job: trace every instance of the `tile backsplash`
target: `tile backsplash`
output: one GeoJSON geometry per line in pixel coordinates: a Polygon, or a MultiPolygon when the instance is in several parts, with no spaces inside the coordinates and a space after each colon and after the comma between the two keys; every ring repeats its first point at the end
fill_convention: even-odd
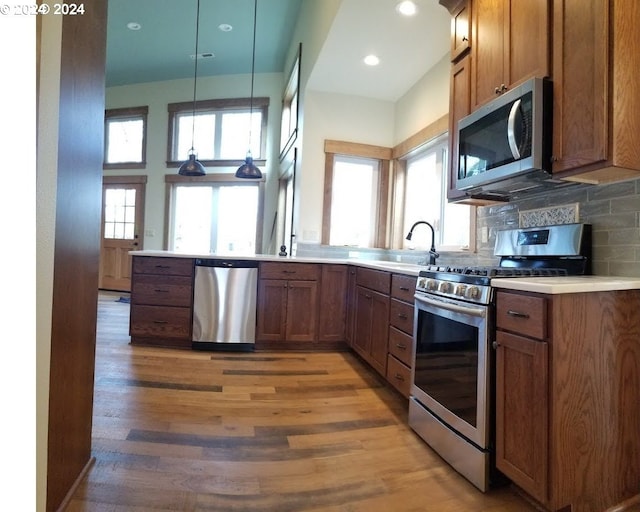
{"type": "Polygon", "coordinates": [[[500,230],[520,227],[524,217],[526,222],[536,222],[536,210],[539,218],[558,223],[566,223],[568,219],[577,218],[577,222],[591,224],[593,235],[593,274],[640,277],[640,179],[605,185],[581,185],[549,193],[541,194],[501,204],[478,208],[477,221],[478,233],[488,233],[485,241],[478,235],[478,256],[491,257],[495,241],[495,233],[500,230]]]}

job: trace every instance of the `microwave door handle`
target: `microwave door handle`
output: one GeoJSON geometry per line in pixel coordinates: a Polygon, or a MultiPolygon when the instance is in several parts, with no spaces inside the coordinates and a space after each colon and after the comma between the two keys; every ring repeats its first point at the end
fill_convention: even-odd
{"type": "Polygon", "coordinates": [[[520,154],[515,136],[515,126],[516,116],[521,104],[521,99],[517,99],[512,106],[508,117],[507,136],[510,149],[515,160],[520,160],[520,154]]]}

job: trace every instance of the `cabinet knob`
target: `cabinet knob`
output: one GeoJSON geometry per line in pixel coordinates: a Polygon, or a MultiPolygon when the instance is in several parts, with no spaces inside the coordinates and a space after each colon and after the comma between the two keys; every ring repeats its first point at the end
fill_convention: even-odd
{"type": "Polygon", "coordinates": [[[505,84],[501,84],[500,89],[501,92],[503,92],[507,90],[508,89],[506,85],[505,84]]]}
{"type": "Polygon", "coordinates": [[[495,87],[494,91],[496,95],[500,94],[500,89],[499,87],[495,87]]]}
{"type": "Polygon", "coordinates": [[[492,343],[492,347],[495,351],[497,349],[499,345],[497,341],[493,341],[492,343]]]}
{"type": "Polygon", "coordinates": [[[462,39],[463,42],[468,42],[469,40],[467,36],[463,36],[462,39]]]}

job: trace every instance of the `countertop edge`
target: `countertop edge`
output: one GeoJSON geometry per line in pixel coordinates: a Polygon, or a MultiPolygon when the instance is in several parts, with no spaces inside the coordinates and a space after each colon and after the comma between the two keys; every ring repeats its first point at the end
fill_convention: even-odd
{"type": "Polygon", "coordinates": [[[198,254],[156,250],[141,250],[139,251],[129,251],[130,256],[163,257],[194,258],[218,259],[222,260],[227,259],[246,261],[298,263],[345,264],[386,271],[408,275],[417,277],[420,270],[423,270],[424,266],[405,263],[400,263],[378,260],[368,260],[348,258],[306,257],[266,255],[259,254],[255,255],[232,255],[198,254]]]}
{"type": "Polygon", "coordinates": [[[534,292],[548,294],[561,294],[615,291],[630,290],[640,290],[640,278],[616,276],[573,276],[569,277],[505,278],[493,279],[492,284],[493,288],[512,290],[534,292]]]}

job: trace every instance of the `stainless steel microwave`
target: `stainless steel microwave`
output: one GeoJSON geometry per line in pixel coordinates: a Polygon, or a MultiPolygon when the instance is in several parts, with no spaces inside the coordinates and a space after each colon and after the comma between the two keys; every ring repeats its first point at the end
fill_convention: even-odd
{"type": "Polygon", "coordinates": [[[550,173],[551,162],[552,96],[552,84],[548,79],[534,78],[508,91],[458,122],[458,168],[456,187],[471,196],[489,196],[510,197],[524,192],[568,183],[553,179],[550,173]]]}

